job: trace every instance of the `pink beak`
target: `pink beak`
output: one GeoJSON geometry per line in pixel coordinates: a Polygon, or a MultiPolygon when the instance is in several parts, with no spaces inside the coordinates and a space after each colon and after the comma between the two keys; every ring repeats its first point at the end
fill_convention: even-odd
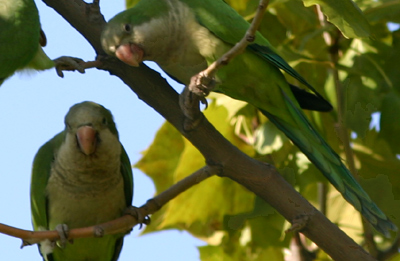
{"type": "Polygon", "coordinates": [[[98,133],[90,126],[82,126],[77,130],[77,134],[76,134],[79,146],[82,152],[86,155],[90,155],[94,153],[96,149],[97,139],[96,134],[98,133]]]}
{"type": "Polygon", "coordinates": [[[134,44],[125,44],[119,46],[116,51],[115,54],[118,59],[129,65],[136,67],[138,67],[141,62],[143,61],[143,57],[144,53],[142,49],[138,46],[134,44]]]}

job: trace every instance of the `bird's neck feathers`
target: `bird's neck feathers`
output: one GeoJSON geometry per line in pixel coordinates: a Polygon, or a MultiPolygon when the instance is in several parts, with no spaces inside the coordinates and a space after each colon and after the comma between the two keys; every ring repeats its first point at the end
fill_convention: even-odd
{"type": "Polygon", "coordinates": [[[122,147],[118,140],[118,138],[110,132],[108,131],[99,134],[99,140],[95,152],[90,155],[85,155],[79,148],[75,135],[70,133],[67,134],[64,142],[60,147],[55,158],[52,169],[52,174],[69,177],[64,179],[74,183],[89,184],[110,184],[116,182],[121,178],[120,171],[121,162],[120,160],[122,147]]]}

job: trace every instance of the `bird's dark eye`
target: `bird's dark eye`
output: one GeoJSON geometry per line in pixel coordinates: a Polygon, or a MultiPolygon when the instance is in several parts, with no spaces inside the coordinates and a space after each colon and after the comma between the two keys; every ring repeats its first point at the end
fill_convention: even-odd
{"type": "Polygon", "coordinates": [[[105,118],[103,118],[102,123],[103,125],[107,125],[108,123],[107,119],[105,118]]]}
{"type": "Polygon", "coordinates": [[[125,24],[123,28],[124,28],[125,32],[130,33],[132,29],[132,28],[130,24],[125,24]]]}

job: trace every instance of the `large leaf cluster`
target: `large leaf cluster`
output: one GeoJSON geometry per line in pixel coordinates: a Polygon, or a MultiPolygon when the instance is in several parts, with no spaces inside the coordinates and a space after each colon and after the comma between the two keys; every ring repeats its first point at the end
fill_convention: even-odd
{"type": "MultiPolygon", "coordinates": [[[[345,160],[344,147],[336,126],[344,125],[349,136],[358,178],[365,189],[384,212],[400,227],[400,159],[400,72],[398,64],[400,60],[400,30],[389,30],[388,23],[400,23],[400,1],[396,0],[292,0],[271,0],[261,25],[260,30],[290,64],[325,97],[330,100],[335,109],[329,113],[306,112],[311,122],[336,152],[345,160]],[[329,22],[322,24],[316,10],[318,4],[329,22]],[[342,115],[338,115],[338,106],[343,108],[342,115]],[[328,34],[332,42],[325,40],[328,34]],[[335,78],[335,70],[339,78],[335,78]]],[[[146,228],[145,233],[166,229],[177,229],[186,230],[210,244],[200,248],[201,260],[284,260],[292,235],[283,233],[290,226],[273,208],[240,185],[226,178],[212,177],[178,196],[153,216],[151,225],[146,228]]],[[[211,94],[210,105],[204,112],[208,120],[232,143],[247,154],[260,160],[274,164],[282,175],[306,198],[318,208],[319,204],[318,184],[327,182],[320,172],[307,159],[279,130],[252,106],[219,94],[211,94]]],[[[158,193],[205,165],[203,156],[169,124],[165,123],[158,132],[153,142],[136,166],[152,178],[158,193]]],[[[326,215],[355,240],[361,243],[363,233],[360,216],[332,186],[328,185],[325,191],[327,208],[326,215]]],[[[225,0],[248,20],[252,19],[258,0],[225,0]]],[[[383,248],[390,243],[381,237],[379,244],[383,248]]],[[[324,253],[318,252],[318,260],[328,259],[324,253]]],[[[127,1],[129,7],[138,1],[127,1]]],[[[293,84],[299,84],[288,77],[293,84]]]]}

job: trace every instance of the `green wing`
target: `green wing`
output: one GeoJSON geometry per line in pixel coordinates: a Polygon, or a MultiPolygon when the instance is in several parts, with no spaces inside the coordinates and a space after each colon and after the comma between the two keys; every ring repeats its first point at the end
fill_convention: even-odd
{"type": "MultiPolygon", "coordinates": [[[[127,207],[132,205],[133,193],[133,181],[132,166],[130,162],[129,158],[124,148],[121,143],[122,150],[121,157],[121,173],[123,177],[124,183],[124,190],[126,202],[127,207]]],[[[121,238],[116,239],[114,252],[113,256],[110,260],[114,261],[118,260],[120,253],[122,249],[123,241],[124,237],[119,237],[121,238]]]]}
{"type": "Polygon", "coordinates": [[[131,206],[133,197],[133,179],[132,166],[130,162],[129,158],[123,146],[121,145],[122,146],[121,161],[121,173],[123,177],[124,183],[124,188],[126,203],[127,207],[131,206]]]}
{"type": "Polygon", "coordinates": [[[0,71],[0,86],[4,80],[14,74],[18,70],[26,68],[41,70],[52,68],[54,63],[43,51],[40,45],[41,32],[38,10],[33,0],[2,0],[0,3],[3,6],[0,9],[0,71]]]}
{"type": "Polygon", "coordinates": [[[4,79],[12,75],[15,71],[24,67],[32,60],[39,47],[40,29],[39,16],[37,8],[33,0],[8,0],[0,2],[8,8],[4,7],[0,8],[0,61],[0,85],[4,80],[4,79]]]}
{"type": "MultiPolygon", "coordinates": [[[[250,24],[232,8],[222,0],[212,0],[208,1],[200,0],[180,0],[189,6],[195,13],[198,22],[209,30],[222,40],[227,43],[234,45],[244,36],[250,24]]],[[[271,44],[259,33],[257,33],[255,43],[273,48],[271,44]]]]}
{"type": "MultiPolygon", "coordinates": [[[[249,27],[249,23],[232,8],[222,0],[214,0],[210,1],[198,0],[185,0],[185,3],[189,5],[195,11],[198,22],[209,30],[223,41],[232,45],[233,45],[242,39],[249,27]]],[[[275,48],[271,45],[267,39],[263,37],[261,33],[257,32],[254,44],[249,45],[248,49],[275,66],[283,70],[290,75],[309,88],[320,98],[329,104],[311,85],[282,58],[276,53],[275,48]]]]}
{"type": "Polygon", "coordinates": [[[55,153],[61,145],[65,137],[65,133],[61,132],[55,136],[49,141],[42,146],[37,153],[34,159],[31,180],[31,206],[32,220],[35,231],[39,229],[39,227],[43,228],[48,229],[47,209],[46,188],[47,184],[50,174],[52,162],[54,161],[54,157],[55,153]]]}

